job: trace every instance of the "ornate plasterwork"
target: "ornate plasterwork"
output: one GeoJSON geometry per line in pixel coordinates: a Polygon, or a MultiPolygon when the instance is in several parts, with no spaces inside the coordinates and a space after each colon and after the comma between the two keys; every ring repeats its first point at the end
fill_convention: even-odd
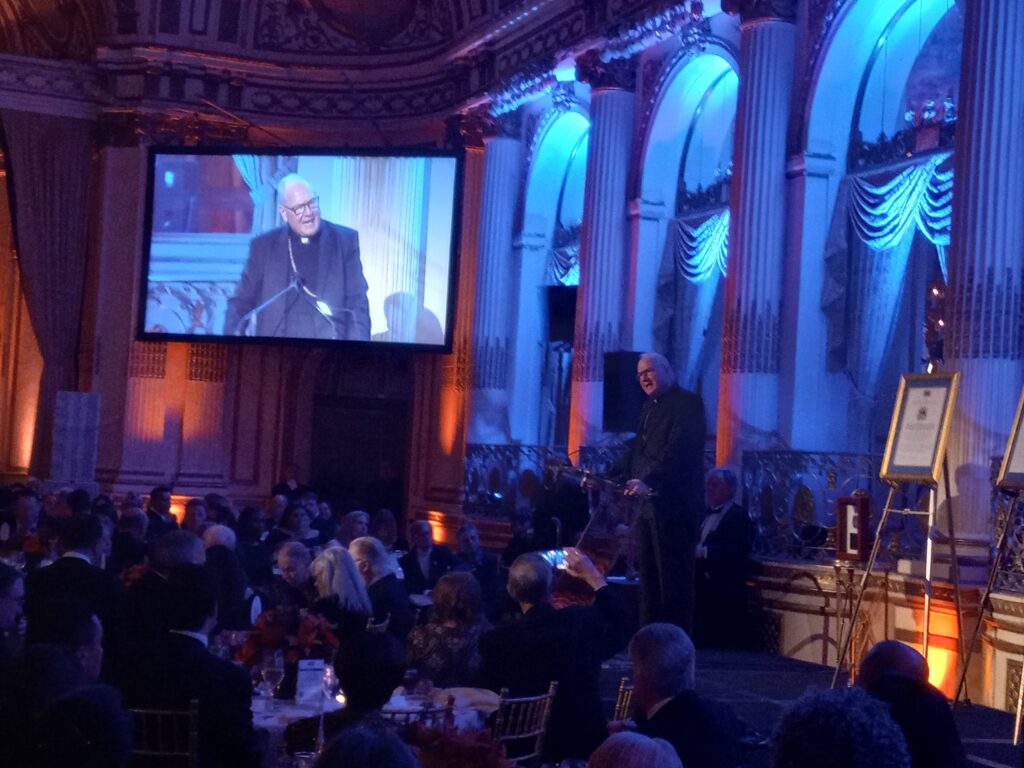
{"type": "Polygon", "coordinates": [[[112,0],[3,0],[0,4],[0,50],[10,53],[48,58],[87,60],[91,58],[95,50],[111,33],[114,8],[112,0]]]}
{"type": "Polygon", "coordinates": [[[796,0],[722,0],[722,10],[727,13],[739,15],[743,22],[770,20],[796,21],[796,0]]]}

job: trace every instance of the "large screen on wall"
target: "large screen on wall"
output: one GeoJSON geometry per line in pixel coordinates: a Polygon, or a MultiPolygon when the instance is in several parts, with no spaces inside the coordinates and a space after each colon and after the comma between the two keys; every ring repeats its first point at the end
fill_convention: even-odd
{"type": "Polygon", "coordinates": [[[216,151],[185,149],[151,149],[139,338],[150,340],[189,340],[332,344],[336,343],[393,344],[435,350],[450,349],[454,308],[462,159],[456,153],[332,150],[216,151]]]}

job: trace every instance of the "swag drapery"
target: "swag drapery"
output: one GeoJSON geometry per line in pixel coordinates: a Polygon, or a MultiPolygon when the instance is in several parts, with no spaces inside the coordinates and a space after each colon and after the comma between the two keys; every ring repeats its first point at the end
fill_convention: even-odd
{"type": "Polygon", "coordinates": [[[941,271],[946,276],[946,253],[949,241],[952,212],[953,178],[949,151],[928,156],[911,165],[858,176],[846,176],[840,185],[825,254],[825,281],[822,303],[828,326],[828,367],[834,371],[847,371],[856,392],[868,401],[876,397],[881,369],[893,338],[915,235],[918,231],[935,247],[941,271]]]}
{"type": "Polygon", "coordinates": [[[722,279],[725,275],[728,249],[729,208],[721,208],[708,213],[678,217],[669,223],[661,269],[659,273],[653,329],[656,346],[669,351],[677,366],[679,382],[685,387],[695,391],[699,389],[700,380],[720,351],[720,333],[707,333],[711,326],[721,327],[721,295],[722,279]]]}
{"type": "Polygon", "coordinates": [[[7,145],[13,218],[20,275],[27,306],[43,360],[30,469],[32,475],[46,479],[50,473],[57,392],[78,390],[78,352],[88,247],[89,213],[94,141],[92,121],[4,109],[0,114],[7,145]]]}

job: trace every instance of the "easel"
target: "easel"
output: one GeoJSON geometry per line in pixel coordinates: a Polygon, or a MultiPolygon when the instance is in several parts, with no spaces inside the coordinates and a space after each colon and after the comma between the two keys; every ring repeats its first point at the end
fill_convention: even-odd
{"type": "MultiPolygon", "coordinates": [[[[957,683],[954,702],[960,701],[961,692],[965,690],[968,667],[984,618],[984,612],[994,588],[1006,545],[1015,522],[1021,492],[1024,488],[1024,443],[1020,440],[1022,419],[1024,412],[1024,391],[1023,389],[995,485],[1007,498],[1011,499],[1005,523],[997,541],[985,590],[979,604],[979,613],[968,647],[967,655],[963,662],[957,683]]],[[[1013,746],[1019,745],[1022,716],[1024,709],[1024,672],[1019,683],[1013,735],[1013,746]]],[[[963,700],[970,702],[966,695],[963,700]]]]}
{"type": "Polygon", "coordinates": [[[945,374],[907,374],[902,377],[892,420],[880,477],[891,486],[876,529],[871,552],[862,575],[853,609],[841,638],[837,663],[831,686],[836,687],[849,655],[853,637],[870,578],[881,547],[882,536],[891,513],[916,516],[927,516],[924,587],[924,620],[922,654],[927,658],[930,639],[931,606],[933,591],[934,540],[936,536],[936,518],[938,503],[938,481],[940,466],[947,500],[947,530],[951,559],[951,576],[954,588],[954,600],[957,619],[958,652],[961,667],[964,663],[964,652],[960,622],[960,586],[958,562],[954,534],[948,466],[945,455],[945,446],[959,382],[959,373],[945,374]],[[939,421],[934,430],[934,442],[929,463],[896,464],[898,440],[911,438],[903,432],[907,419],[906,409],[910,402],[908,393],[916,389],[941,389],[945,384],[945,399],[939,421]],[[904,483],[927,487],[928,491],[927,512],[906,508],[893,508],[893,502],[897,492],[904,483]]]}

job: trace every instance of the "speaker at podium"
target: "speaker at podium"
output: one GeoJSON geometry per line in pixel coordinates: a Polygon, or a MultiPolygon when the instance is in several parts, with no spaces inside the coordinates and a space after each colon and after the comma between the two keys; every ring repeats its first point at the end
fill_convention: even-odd
{"type": "Polygon", "coordinates": [[[642,353],[630,351],[613,351],[604,354],[603,418],[602,429],[607,432],[635,432],[638,423],[641,409],[646,398],[636,379],[637,364],[642,353]]]}

